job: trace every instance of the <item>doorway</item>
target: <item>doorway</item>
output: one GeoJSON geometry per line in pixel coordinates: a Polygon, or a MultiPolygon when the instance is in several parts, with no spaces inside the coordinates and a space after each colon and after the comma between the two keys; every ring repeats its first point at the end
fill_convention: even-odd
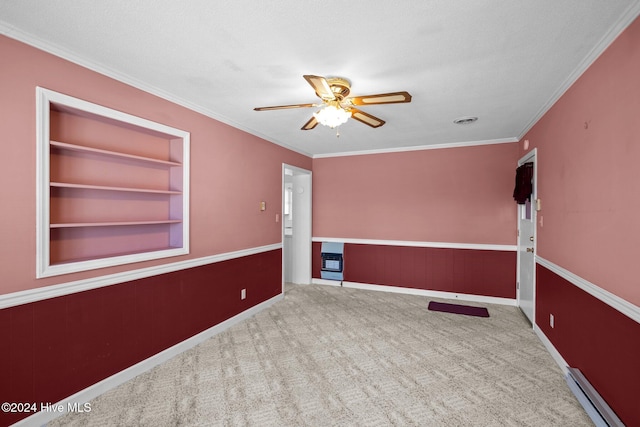
{"type": "Polygon", "coordinates": [[[517,297],[518,305],[532,325],[535,325],[535,302],[536,298],[535,279],[536,224],[537,212],[536,206],[537,194],[537,149],[534,148],[531,152],[522,157],[518,162],[518,167],[527,163],[533,163],[532,190],[530,198],[523,204],[518,204],[518,240],[517,244],[518,248],[517,261],[517,297]]]}
{"type": "Polygon", "coordinates": [[[312,238],[312,195],[311,191],[312,177],[311,171],[288,165],[283,164],[282,177],[282,208],[283,274],[283,283],[306,284],[311,284],[312,238]]]}

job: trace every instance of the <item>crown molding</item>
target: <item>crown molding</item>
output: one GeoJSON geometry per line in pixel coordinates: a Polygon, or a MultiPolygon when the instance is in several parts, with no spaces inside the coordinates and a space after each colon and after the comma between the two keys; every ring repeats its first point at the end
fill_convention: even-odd
{"type": "Polygon", "coordinates": [[[599,57],[613,42],[640,14],[640,1],[634,1],[620,18],[599,41],[566,79],[561,84],[542,107],[538,111],[520,133],[517,139],[521,140],[533,127],[552,107],[580,77],[599,57]]]}
{"type": "Polygon", "coordinates": [[[218,113],[186,100],[166,91],[124,73],[115,70],[109,66],[86,59],[65,48],[40,38],[24,32],[12,26],[0,21],[0,34],[61,58],[75,64],[145,92],[193,111],[277,145],[308,157],[312,157],[312,154],[272,139],[254,130],[232,120],[218,113]]]}
{"type": "Polygon", "coordinates": [[[319,154],[313,155],[313,159],[322,158],[340,157],[364,155],[404,152],[417,151],[439,149],[454,148],[509,143],[514,143],[519,141],[519,139],[515,137],[511,137],[507,138],[488,140],[472,141],[448,143],[411,146],[400,147],[384,149],[364,150],[360,151],[342,152],[319,154]]]}

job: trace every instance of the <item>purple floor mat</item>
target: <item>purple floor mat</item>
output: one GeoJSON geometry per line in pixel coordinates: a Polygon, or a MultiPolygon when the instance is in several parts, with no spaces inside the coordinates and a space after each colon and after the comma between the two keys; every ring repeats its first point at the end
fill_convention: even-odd
{"type": "Polygon", "coordinates": [[[428,307],[429,310],[459,314],[472,316],[483,317],[489,317],[489,313],[487,309],[483,307],[479,307],[469,306],[464,305],[452,304],[430,301],[428,307]]]}

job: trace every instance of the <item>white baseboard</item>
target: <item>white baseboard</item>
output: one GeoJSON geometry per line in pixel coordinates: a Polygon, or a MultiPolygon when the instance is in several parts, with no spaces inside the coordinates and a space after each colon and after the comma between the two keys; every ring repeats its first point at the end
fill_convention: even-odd
{"type": "Polygon", "coordinates": [[[551,355],[562,371],[565,376],[567,375],[568,371],[568,365],[567,363],[556,348],[537,325],[533,329],[536,334],[539,338],[547,350],[551,355]]]}
{"type": "MultiPolygon", "coordinates": [[[[90,386],[56,403],[51,407],[61,407],[66,409],[71,405],[77,404],[81,407],[85,403],[114,388],[163,363],[185,351],[190,349],[212,337],[249,318],[284,298],[284,294],[281,293],[222,322],[200,333],[154,355],[101,381],[90,386]]],[[[33,427],[46,425],[46,423],[64,414],[66,412],[46,412],[40,411],[16,423],[14,427],[33,427]]]]}
{"type": "Polygon", "coordinates": [[[518,301],[514,299],[475,295],[420,289],[383,285],[367,284],[353,282],[343,281],[342,286],[344,287],[387,292],[391,292],[414,295],[455,300],[493,304],[516,306],[518,301]]]}
{"type": "Polygon", "coordinates": [[[312,284],[317,284],[321,285],[334,286],[338,287],[342,286],[342,282],[340,281],[332,280],[317,278],[313,278],[312,280],[312,284]]]}

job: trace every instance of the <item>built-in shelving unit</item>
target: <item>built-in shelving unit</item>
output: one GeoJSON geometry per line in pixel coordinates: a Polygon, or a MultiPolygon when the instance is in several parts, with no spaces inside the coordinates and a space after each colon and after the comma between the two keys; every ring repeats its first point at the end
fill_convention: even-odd
{"type": "Polygon", "coordinates": [[[37,88],[38,114],[38,179],[37,278],[185,254],[189,253],[189,151],[190,133],[42,88],[37,88]]]}

